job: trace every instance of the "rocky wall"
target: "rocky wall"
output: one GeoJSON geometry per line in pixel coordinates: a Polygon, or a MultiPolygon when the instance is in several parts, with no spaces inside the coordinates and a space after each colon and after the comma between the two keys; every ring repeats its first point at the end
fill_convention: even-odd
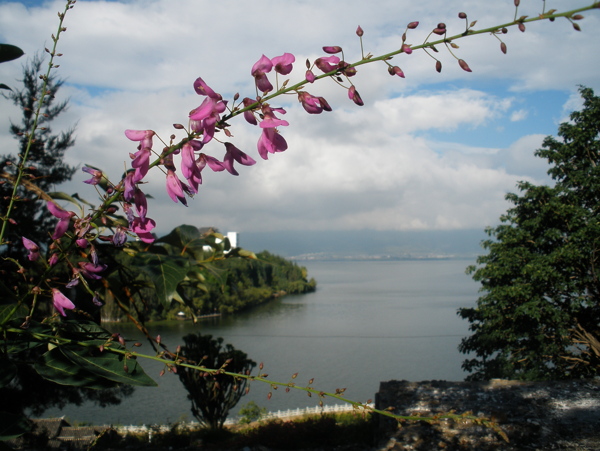
{"type": "Polygon", "coordinates": [[[429,381],[418,382],[396,381],[382,382],[376,397],[376,408],[381,409],[389,408],[395,413],[402,415],[434,415],[452,411],[459,413],[471,412],[476,416],[489,418],[495,421],[509,438],[508,444],[497,432],[468,420],[442,420],[432,425],[423,421],[399,424],[394,419],[378,416],[377,439],[379,450],[434,450],[438,449],[455,450],[600,450],[600,380],[585,380],[550,382],[524,382],[500,380],[493,380],[489,382],[463,382],[429,381]]]}

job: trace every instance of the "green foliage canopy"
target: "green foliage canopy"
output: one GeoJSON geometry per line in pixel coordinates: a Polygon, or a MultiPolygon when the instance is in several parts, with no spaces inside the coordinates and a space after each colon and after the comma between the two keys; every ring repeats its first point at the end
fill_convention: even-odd
{"type": "Polygon", "coordinates": [[[461,308],[457,314],[470,322],[471,336],[463,339],[459,347],[461,352],[471,354],[462,367],[471,373],[469,380],[487,380],[493,378],[535,380],[595,377],[600,371],[600,288],[598,268],[600,255],[600,126],[600,100],[591,89],[580,87],[580,93],[584,102],[583,110],[570,114],[570,122],[561,123],[558,132],[560,139],[548,136],[534,155],[547,159],[551,166],[548,172],[555,182],[554,186],[537,186],[528,182],[518,182],[519,194],[509,194],[505,197],[514,205],[500,219],[502,224],[486,230],[490,238],[481,244],[489,252],[477,260],[478,266],[469,267],[467,271],[481,284],[482,295],[474,308],[461,308]]]}

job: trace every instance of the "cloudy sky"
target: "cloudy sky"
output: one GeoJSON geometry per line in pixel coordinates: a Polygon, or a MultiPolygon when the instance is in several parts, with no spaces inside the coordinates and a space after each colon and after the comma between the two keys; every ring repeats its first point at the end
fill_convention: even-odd
{"type": "MultiPolygon", "coordinates": [[[[239,178],[225,173],[206,174],[199,194],[186,207],[172,202],[165,194],[163,173],[155,171],[144,190],[154,196],[148,214],[157,220],[159,234],[183,223],[237,231],[475,229],[497,223],[498,216],[508,207],[503,195],[514,190],[518,179],[547,184],[546,164],[532,155],[545,136],[556,132],[557,127],[579,103],[577,84],[600,90],[600,11],[586,12],[579,34],[566,19],[530,24],[524,34],[512,28],[503,38],[509,51],[503,55],[496,37],[484,35],[461,40],[455,54],[469,63],[472,73],[461,70],[453,56],[440,47],[443,72],[438,75],[432,59],[421,50],[392,60],[407,74],[405,79],[388,75],[384,62],[361,67],[353,80],[366,105],[360,108],[347,99],[346,91],[328,79],[307,88],[308,92],[326,97],[334,112],[308,116],[291,95],[271,103],[285,107],[290,126],[280,128],[290,148],[263,161],[255,152],[259,131],[238,118],[231,121],[232,142],[257,160],[256,166],[239,168],[239,178]]],[[[243,98],[256,96],[250,69],[263,53],[270,58],[288,51],[296,56],[295,70],[289,77],[292,83],[303,78],[305,60],[323,56],[322,45],[342,45],[347,61],[360,59],[360,45],[354,29],[363,27],[365,51],[377,55],[397,49],[407,22],[420,21],[419,27],[408,35],[408,44],[420,44],[439,21],[446,23],[451,35],[465,29],[456,13],[463,11],[482,28],[511,21],[514,14],[513,0],[447,2],[443,0],[387,0],[334,2],[326,0],[257,0],[251,1],[162,0],[78,1],[66,18],[67,31],[59,41],[60,62],[59,75],[67,80],[60,96],[70,98],[70,109],[53,126],[57,131],[77,122],[77,145],[68,152],[68,163],[80,166],[85,163],[100,167],[115,181],[129,163],[135,145],[124,136],[124,129],[151,129],[168,141],[174,123],[187,123],[187,114],[204,100],[193,92],[192,83],[199,76],[228,100],[238,91],[243,98]]],[[[50,45],[64,1],[0,1],[0,41],[19,45],[30,56],[50,45]]],[[[0,81],[17,87],[24,58],[0,66],[0,81]]],[[[94,201],[96,192],[82,182],[87,174],[80,173],[61,189],[94,201]]],[[[546,8],[567,9],[591,4],[592,0],[548,0],[546,8]]],[[[8,135],[8,120],[4,118],[0,130],[1,152],[12,152],[16,143],[8,135]]],[[[537,15],[542,2],[538,0],[523,0],[518,14],[537,15]]],[[[1,115],[19,121],[19,113],[4,100],[1,115]]],[[[224,146],[214,141],[204,151],[222,159],[224,146]]]]}

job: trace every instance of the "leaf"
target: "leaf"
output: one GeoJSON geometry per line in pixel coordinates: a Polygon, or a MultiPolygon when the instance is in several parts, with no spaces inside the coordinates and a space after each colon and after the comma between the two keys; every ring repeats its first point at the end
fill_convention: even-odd
{"type": "Polygon", "coordinates": [[[28,420],[25,416],[12,414],[5,412],[0,412],[0,441],[4,441],[16,438],[31,430],[31,426],[28,420]]]}
{"type": "Polygon", "coordinates": [[[0,388],[8,386],[8,385],[17,374],[17,366],[10,360],[6,358],[0,358],[0,388]]]}
{"type": "Polygon", "coordinates": [[[61,385],[65,385],[98,389],[110,388],[117,385],[115,382],[99,376],[86,370],[78,364],[74,363],[66,357],[60,348],[55,348],[42,355],[40,359],[35,363],[34,368],[39,375],[46,379],[61,385]]]}
{"type": "Polygon", "coordinates": [[[13,318],[18,317],[24,317],[27,313],[27,309],[22,305],[15,303],[9,304],[0,304],[0,324],[4,324],[13,318]]]}
{"type": "Polygon", "coordinates": [[[161,302],[166,305],[171,301],[173,295],[176,290],[179,283],[184,280],[190,267],[189,259],[182,257],[177,257],[146,253],[139,253],[134,259],[134,265],[147,274],[155,286],[157,296],[161,302]]]}
{"type": "Polygon", "coordinates": [[[168,235],[167,235],[158,239],[156,243],[165,243],[169,244],[178,251],[178,255],[188,254],[195,260],[203,260],[203,246],[205,243],[205,239],[202,235],[197,227],[189,225],[182,225],[172,230],[168,235]]]}
{"type": "Polygon", "coordinates": [[[129,359],[125,360],[124,356],[115,354],[108,351],[100,352],[91,348],[79,349],[75,349],[65,346],[59,348],[66,357],[74,363],[80,365],[83,369],[109,380],[130,385],[143,386],[157,386],[156,382],[149,377],[135,359],[129,359]],[[125,364],[129,368],[125,371],[125,364]]]}
{"type": "Polygon", "coordinates": [[[81,204],[80,204],[76,198],[63,192],[49,192],[48,195],[53,199],[61,200],[65,200],[70,202],[76,205],[80,208],[82,208],[81,204]]]}
{"type": "Polygon", "coordinates": [[[12,92],[12,89],[10,87],[3,83],[0,83],[0,89],[11,90],[12,92]]]}
{"type": "Polygon", "coordinates": [[[24,54],[23,50],[16,46],[8,44],[0,44],[0,63],[10,61],[16,59],[20,57],[24,54]]]}

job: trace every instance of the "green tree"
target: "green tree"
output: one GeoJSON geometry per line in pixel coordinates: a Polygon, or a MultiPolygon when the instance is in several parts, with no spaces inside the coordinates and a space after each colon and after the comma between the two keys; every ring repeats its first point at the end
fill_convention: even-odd
{"type": "MultiPolygon", "coordinates": [[[[178,366],[177,373],[187,392],[192,404],[191,411],[200,423],[207,425],[212,429],[221,429],[230,411],[245,393],[247,379],[235,379],[230,376],[219,374],[209,374],[193,369],[178,366]]],[[[230,344],[224,345],[221,337],[213,339],[211,335],[189,334],[183,338],[185,344],[181,349],[180,356],[189,361],[194,362],[207,368],[225,369],[229,372],[244,374],[251,371],[256,365],[255,361],[250,360],[244,352],[237,350],[230,344]]]]}
{"type": "MultiPolygon", "coordinates": [[[[56,95],[64,81],[51,75],[48,80],[47,89],[49,93],[42,108],[35,134],[35,139],[30,148],[26,165],[27,175],[17,192],[17,200],[9,217],[17,223],[8,229],[8,233],[5,238],[9,241],[8,246],[2,249],[2,254],[6,256],[23,256],[25,252],[21,243],[21,236],[25,236],[41,245],[49,243],[49,233],[53,230],[56,220],[47,210],[45,206],[44,194],[52,191],[56,185],[70,180],[76,169],[63,161],[65,152],[74,145],[74,127],[57,135],[52,133],[50,123],[68,108],[68,100],[56,103],[56,95]]],[[[13,191],[13,185],[19,162],[19,156],[25,152],[34,122],[37,102],[40,96],[43,83],[39,76],[42,72],[43,58],[36,54],[23,68],[23,88],[19,90],[12,90],[2,95],[11,100],[22,112],[21,123],[11,123],[10,132],[18,142],[18,151],[4,154],[0,158],[0,200],[0,216],[5,216],[13,191]]]]}
{"type": "Polygon", "coordinates": [[[539,186],[526,182],[518,182],[519,194],[509,194],[505,197],[514,205],[500,218],[500,226],[486,229],[490,238],[481,244],[489,252],[477,260],[478,266],[469,267],[467,271],[481,284],[482,295],[474,308],[460,308],[457,314],[469,321],[472,335],[462,340],[458,350],[471,355],[463,363],[463,368],[472,373],[467,379],[478,380],[501,378],[532,380],[594,377],[599,373],[600,355],[600,288],[598,268],[600,260],[600,100],[591,89],[580,87],[580,93],[584,101],[583,109],[570,115],[571,120],[560,125],[558,132],[560,139],[546,137],[536,155],[547,160],[551,166],[548,173],[554,181],[554,186],[539,186]]]}

